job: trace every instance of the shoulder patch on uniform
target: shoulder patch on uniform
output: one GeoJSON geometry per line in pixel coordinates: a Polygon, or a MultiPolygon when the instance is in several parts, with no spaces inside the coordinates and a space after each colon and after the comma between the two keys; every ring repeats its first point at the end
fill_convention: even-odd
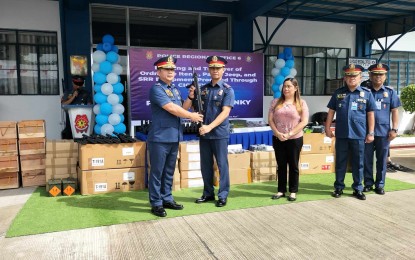
{"type": "Polygon", "coordinates": [[[365,87],[361,87],[362,89],[368,92],[372,92],[371,91],[369,88],[365,87]]]}
{"type": "Polygon", "coordinates": [[[389,86],[385,86],[385,88],[392,90],[394,90],[393,87],[389,86]]]}
{"type": "Polygon", "coordinates": [[[229,84],[225,83],[223,83],[223,86],[226,88],[231,88],[231,86],[229,84]]]}
{"type": "Polygon", "coordinates": [[[157,86],[161,86],[161,83],[158,82],[154,85],[157,86]]]}

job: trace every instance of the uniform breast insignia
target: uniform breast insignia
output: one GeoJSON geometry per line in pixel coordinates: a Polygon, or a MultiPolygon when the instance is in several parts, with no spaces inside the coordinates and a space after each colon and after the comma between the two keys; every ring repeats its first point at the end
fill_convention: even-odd
{"type": "Polygon", "coordinates": [[[166,94],[170,97],[173,97],[173,93],[168,89],[165,90],[166,94]]]}
{"type": "Polygon", "coordinates": [[[336,98],[337,96],[337,99],[341,100],[345,98],[346,96],[346,94],[337,94],[336,98]]]}
{"type": "Polygon", "coordinates": [[[175,94],[178,96],[180,96],[180,94],[178,90],[176,89],[174,89],[175,94]]]}
{"type": "Polygon", "coordinates": [[[360,97],[364,97],[365,95],[363,91],[360,92],[360,97]]]}
{"type": "Polygon", "coordinates": [[[388,93],[389,92],[384,92],[383,95],[383,97],[387,98],[389,96],[388,93]]]}
{"type": "Polygon", "coordinates": [[[367,101],[368,100],[364,99],[358,98],[360,99],[356,99],[356,102],[361,103],[366,103],[367,101]]]}
{"type": "Polygon", "coordinates": [[[218,91],[218,96],[221,96],[223,94],[223,90],[222,89],[218,91]]]}

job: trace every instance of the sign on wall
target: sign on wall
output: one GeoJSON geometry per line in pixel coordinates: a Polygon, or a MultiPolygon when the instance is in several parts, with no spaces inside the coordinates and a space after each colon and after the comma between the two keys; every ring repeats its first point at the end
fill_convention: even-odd
{"type": "Polygon", "coordinates": [[[356,58],[352,57],[348,59],[348,64],[353,64],[362,66],[365,70],[362,74],[362,82],[368,80],[369,78],[369,74],[367,70],[371,65],[376,64],[377,60],[376,59],[364,58],[356,58]]]}
{"type": "Polygon", "coordinates": [[[264,90],[263,77],[263,54],[259,53],[246,53],[224,52],[181,50],[143,49],[130,49],[130,70],[131,112],[131,121],[144,120],[151,120],[151,114],[149,96],[149,91],[152,85],[156,83],[158,79],[154,64],[159,58],[166,56],[171,55],[177,58],[176,69],[176,76],[174,82],[175,86],[179,88],[182,97],[187,97],[188,89],[185,87],[192,82],[192,65],[198,75],[199,85],[202,86],[210,81],[210,77],[206,61],[207,56],[215,55],[224,57],[228,62],[223,78],[225,82],[233,87],[235,94],[235,104],[229,117],[236,118],[263,119],[263,94],[264,90]]]}

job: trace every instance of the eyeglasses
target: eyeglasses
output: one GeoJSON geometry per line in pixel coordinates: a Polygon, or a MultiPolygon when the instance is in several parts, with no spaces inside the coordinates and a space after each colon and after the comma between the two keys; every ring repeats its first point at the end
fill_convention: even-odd
{"type": "Polygon", "coordinates": [[[294,87],[293,85],[283,85],[283,88],[290,89],[294,87]]]}

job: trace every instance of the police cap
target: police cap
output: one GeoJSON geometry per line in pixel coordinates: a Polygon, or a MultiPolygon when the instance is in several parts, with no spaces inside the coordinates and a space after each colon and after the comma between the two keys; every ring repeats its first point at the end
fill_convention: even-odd
{"type": "Polygon", "coordinates": [[[217,67],[222,68],[220,67],[225,67],[225,64],[227,64],[227,61],[223,58],[219,56],[209,56],[206,60],[206,61],[209,65],[207,66],[212,67],[217,67]]]}
{"type": "Polygon", "coordinates": [[[368,69],[370,74],[385,74],[389,71],[389,67],[387,65],[380,63],[376,64],[371,65],[368,69]]]}
{"type": "Polygon", "coordinates": [[[344,74],[347,76],[353,76],[358,75],[365,70],[364,69],[362,66],[353,64],[349,64],[349,65],[343,67],[344,74]]]}
{"type": "Polygon", "coordinates": [[[167,69],[174,69],[176,68],[175,64],[177,61],[177,59],[170,55],[170,56],[165,57],[161,58],[154,63],[154,66],[158,67],[156,68],[158,69],[162,68],[167,69]]]}

